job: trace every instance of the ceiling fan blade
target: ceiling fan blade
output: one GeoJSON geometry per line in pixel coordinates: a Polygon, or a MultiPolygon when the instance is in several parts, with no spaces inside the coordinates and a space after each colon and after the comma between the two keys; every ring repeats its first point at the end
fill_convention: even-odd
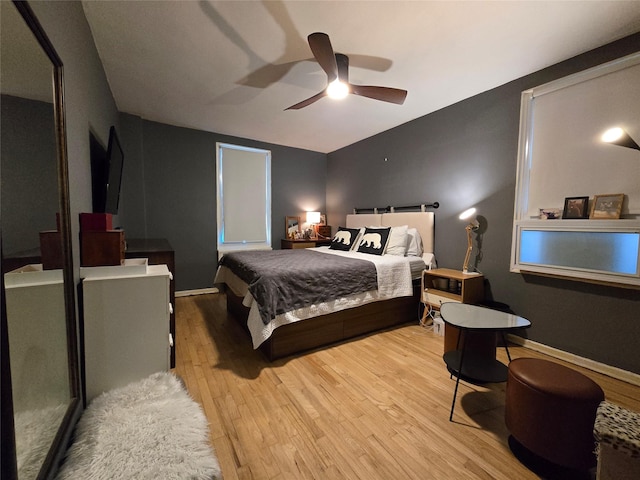
{"type": "Polygon", "coordinates": [[[342,83],[348,84],[349,74],[348,76],[349,62],[349,57],[343,54],[336,53],[335,56],[337,66],[338,78],[342,83]]]}
{"type": "Polygon", "coordinates": [[[284,110],[299,109],[300,109],[309,105],[313,104],[313,103],[327,95],[325,90],[324,90],[319,93],[309,98],[287,108],[284,110]]]}
{"type": "Polygon", "coordinates": [[[350,85],[351,89],[351,93],[362,96],[395,104],[402,105],[404,102],[408,92],[405,90],[387,87],[371,86],[350,85]]]}
{"type": "Polygon", "coordinates": [[[308,43],[318,63],[326,73],[328,77],[328,83],[330,83],[336,79],[338,75],[338,68],[337,68],[335,55],[329,38],[327,34],[319,32],[315,32],[308,36],[308,43]]]}

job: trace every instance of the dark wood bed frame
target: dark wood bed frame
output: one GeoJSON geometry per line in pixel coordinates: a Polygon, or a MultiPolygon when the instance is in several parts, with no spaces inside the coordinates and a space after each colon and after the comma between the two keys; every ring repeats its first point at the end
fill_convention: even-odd
{"type": "MultiPolygon", "coordinates": [[[[375,302],[329,314],[281,326],[275,329],[270,338],[264,342],[259,348],[270,361],[287,356],[335,343],[340,341],[418,320],[419,295],[420,285],[414,283],[413,297],[401,297],[384,301],[375,302]]],[[[241,324],[248,333],[247,321],[249,309],[242,304],[242,297],[235,295],[230,289],[226,288],[227,311],[241,324]]]]}

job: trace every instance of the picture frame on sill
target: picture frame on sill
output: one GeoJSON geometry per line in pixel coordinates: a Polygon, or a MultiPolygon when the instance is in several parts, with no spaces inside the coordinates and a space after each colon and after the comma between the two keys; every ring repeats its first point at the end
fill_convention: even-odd
{"type": "Polygon", "coordinates": [[[556,208],[542,208],[540,209],[539,210],[539,219],[548,220],[558,219],[561,218],[562,214],[562,209],[556,208]]]}
{"type": "Polygon", "coordinates": [[[589,202],[589,196],[581,196],[579,197],[566,197],[564,203],[564,208],[562,216],[562,219],[585,219],[589,218],[589,212],[588,208],[589,202]]]}
{"type": "Polygon", "coordinates": [[[624,194],[605,194],[601,195],[595,195],[589,219],[619,219],[621,214],[624,197],[624,194]]]}

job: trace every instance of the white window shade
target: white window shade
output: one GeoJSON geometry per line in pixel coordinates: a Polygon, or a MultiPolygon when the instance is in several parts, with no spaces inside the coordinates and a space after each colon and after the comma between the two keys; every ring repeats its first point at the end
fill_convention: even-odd
{"type": "Polygon", "coordinates": [[[217,217],[218,235],[218,251],[271,248],[271,234],[270,229],[271,215],[270,161],[271,155],[269,151],[226,144],[217,144],[217,181],[218,213],[217,217]]]}

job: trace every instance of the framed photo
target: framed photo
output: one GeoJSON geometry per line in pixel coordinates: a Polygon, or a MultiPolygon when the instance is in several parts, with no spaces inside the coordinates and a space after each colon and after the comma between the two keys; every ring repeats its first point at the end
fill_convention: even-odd
{"type": "Polygon", "coordinates": [[[542,209],[539,209],[539,219],[543,219],[544,220],[548,219],[550,220],[557,219],[561,218],[562,212],[562,210],[558,208],[546,208],[542,209]]]}
{"type": "Polygon", "coordinates": [[[326,225],[326,214],[321,214],[320,217],[320,221],[318,225],[326,225]]]}
{"type": "Polygon", "coordinates": [[[595,194],[590,216],[591,219],[619,219],[621,214],[623,199],[624,201],[624,194],[605,194],[603,195],[596,195],[595,194]]]}
{"type": "Polygon", "coordinates": [[[589,218],[588,206],[589,202],[589,196],[583,196],[581,197],[569,197],[565,198],[564,204],[564,208],[562,218],[565,219],[582,219],[589,218]]]}

